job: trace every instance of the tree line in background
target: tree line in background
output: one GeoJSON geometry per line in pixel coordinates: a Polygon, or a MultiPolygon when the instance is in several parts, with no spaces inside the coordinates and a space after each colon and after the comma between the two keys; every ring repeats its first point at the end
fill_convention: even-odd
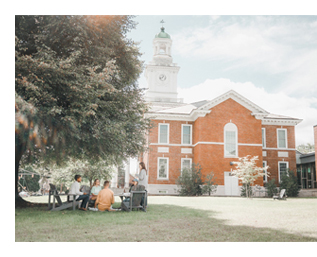
{"type": "Polygon", "coordinates": [[[314,152],[315,151],[315,147],[314,144],[306,143],[308,144],[301,144],[296,147],[296,151],[297,150],[300,152],[305,154],[306,153],[314,152]]]}
{"type": "MultiPolygon", "coordinates": [[[[142,97],[142,91],[136,83],[143,68],[143,63],[138,59],[141,55],[137,44],[126,37],[127,32],[135,28],[136,24],[131,16],[72,16],[16,15],[15,20],[15,187],[16,203],[20,201],[18,194],[18,172],[20,166],[32,165],[33,169],[45,167],[53,173],[62,167],[66,168],[72,162],[88,162],[90,166],[99,169],[108,174],[105,168],[121,162],[129,157],[134,157],[144,150],[145,135],[150,127],[150,120],[144,119],[143,114],[149,109],[142,97]]],[[[82,166],[81,172],[85,172],[82,166]]]]}

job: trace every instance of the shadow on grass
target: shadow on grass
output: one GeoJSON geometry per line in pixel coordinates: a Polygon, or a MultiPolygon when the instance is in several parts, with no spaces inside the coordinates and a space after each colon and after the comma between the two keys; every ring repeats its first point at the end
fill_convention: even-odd
{"type": "Polygon", "coordinates": [[[74,211],[70,210],[52,212],[43,207],[16,209],[15,230],[15,237],[16,242],[27,241],[81,242],[106,242],[110,241],[123,242],[224,242],[316,242],[317,238],[306,237],[268,228],[256,228],[248,226],[238,226],[226,225],[224,220],[217,219],[212,217],[214,212],[174,206],[175,205],[149,205],[146,213],[141,211],[125,212],[96,212],[88,211],[86,212],[78,210],[74,211]]]}

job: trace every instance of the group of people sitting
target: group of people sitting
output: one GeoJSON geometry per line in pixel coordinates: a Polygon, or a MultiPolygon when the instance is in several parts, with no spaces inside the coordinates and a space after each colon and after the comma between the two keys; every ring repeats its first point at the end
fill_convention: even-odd
{"type": "MultiPolygon", "coordinates": [[[[114,192],[109,188],[110,182],[105,181],[102,189],[99,178],[95,180],[89,194],[80,191],[80,182],[82,181],[82,177],[79,175],[75,175],[75,182],[71,186],[69,192],[70,200],[73,200],[73,195],[75,195],[76,201],[82,200],[81,207],[78,209],[82,210],[87,211],[87,207],[89,200],[94,201],[94,208],[89,208],[90,210],[97,211],[97,210],[102,211],[117,211],[118,209],[111,208],[115,201],[114,196],[114,192]]],[[[130,188],[128,192],[135,191],[140,191],[140,186],[141,184],[146,191],[147,187],[147,174],[144,163],[140,161],[140,173],[135,175],[140,179],[134,179],[130,188]]],[[[127,197],[124,201],[130,201],[127,197]]],[[[146,201],[146,199],[142,199],[142,201],[146,201]]]]}

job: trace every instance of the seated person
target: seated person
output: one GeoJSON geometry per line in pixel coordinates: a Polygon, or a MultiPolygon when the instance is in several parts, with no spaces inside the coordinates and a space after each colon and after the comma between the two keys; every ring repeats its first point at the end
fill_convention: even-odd
{"type": "MultiPolygon", "coordinates": [[[[138,181],[138,179],[133,179],[132,181],[132,185],[130,187],[129,192],[134,191],[138,190],[137,189],[138,181]]],[[[130,201],[130,197],[126,197],[123,201],[125,202],[129,202],[130,201]]]]}
{"type": "Polygon", "coordinates": [[[113,211],[112,207],[110,206],[115,202],[114,198],[114,194],[112,190],[110,189],[109,188],[109,181],[105,181],[104,184],[104,189],[101,190],[98,194],[97,198],[95,202],[94,209],[97,205],[99,211],[103,211],[107,210],[109,211],[113,211]]]}
{"type": "Polygon", "coordinates": [[[97,198],[98,193],[103,189],[101,188],[99,179],[96,179],[94,182],[90,192],[91,193],[90,197],[90,201],[91,200],[95,201],[97,198]]]}
{"type": "MultiPolygon", "coordinates": [[[[89,195],[86,193],[80,192],[79,187],[80,189],[80,184],[79,184],[82,180],[81,176],[79,175],[75,175],[75,181],[71,186],[69,192],[69,194],[71,194],[75,195],[76,201],[78,201],[82,200],[81,207],[82,208],[78,208],[85,211],[87,210],[86,207],[89,199],[89,195]]],[[[70,200],[73,200],[73,196],[71,195],[69,196],[70,200]]]]}
{"type": "MultiPolygon", "coordinates": [[[[144,195],[138,194],[134,194],[133,197],[132,202],[132,206],[138,206],[143,203],[141,202],[144,201],[144,195]]],[[[136,191],[144,191],[145,189],[146,188],[142,185],[138,185],[138,179],[134,179],[132,182],[133,184],[130,188],[129,192],[136,191]]],[[[121,208],[122,209],[126,209],[130,203],[130,198],[132,197],[127,197],[122,201],[121,208]]]]}

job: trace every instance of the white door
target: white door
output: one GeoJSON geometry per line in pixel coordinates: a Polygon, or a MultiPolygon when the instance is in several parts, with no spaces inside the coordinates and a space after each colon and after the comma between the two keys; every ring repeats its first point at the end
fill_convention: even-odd
{"type": "Polygon", "coordinates": [[[232,177],[230,172],[224,172],[224,177],[225,191],[225,195],[232,196],[238,196],[240,195],[238,183],[238,178],[234,176],[233,175],[232,177]]]}

